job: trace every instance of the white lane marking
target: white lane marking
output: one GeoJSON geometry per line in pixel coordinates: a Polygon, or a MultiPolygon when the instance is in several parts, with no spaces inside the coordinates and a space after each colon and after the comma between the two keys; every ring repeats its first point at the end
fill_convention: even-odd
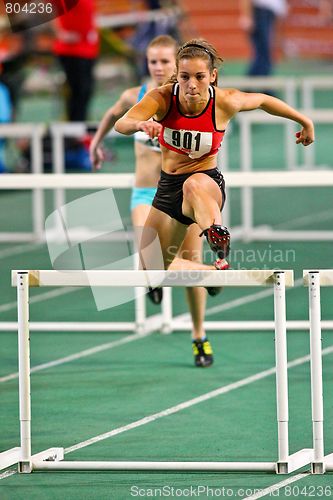
{"type": "MultiPolygon", "coordinates": [[[[54,290],[39,294],[33,297],[29,297],[29,304],[32,304],[51,299],[55,298],[59,296],[78,291],[82,288],[78,287],[76,288],[72,287],[67,288],[59,288],[54,290]]],[[[1,305],[0,308],[0,313],[5,312],[9,310],[17,307],[17,303],[18,302],[14,301],[9,303],[1,305]]]]}
{"type": "MultiPolygon", "coordinates": [[[[148,416],[126,425],[99,435],[65,449],[65,453],[69,453],[79,449],[90,445],[121,433],[147,424],[161,418],[171,415],[188,408],[231,391],[258,381],[276,373],[276,367],[271,368],[263,371],[227,385],[218,388],[202,395],[179,404],[157,413],[148,416]]],[[[310,354],[296,359],[288,363],[288,368],[292,368],[308,362],[310,359],[310,354]]],[[[333,346],[330,346],[322,351],[324,356],[333,352],[333,346]]]]}
{"type": "MultiPolygon", "coordinates": [[[[276,368],[274,367],[230,384],[211,391],[200,396],[180,404],[158,413],[149,416],[127,425],[78,444],[66,449],[65,452],[68,453],[98,441],[102,440],[130,429],[138,427],[162,417],[170,415],[199,403],[203,402],[236,389],[270,376],[276,372],[276,368]]],[[[296,359],[288,363],[288,368],[293,368],[309,361],[310,359],[310,354],[296,359]]],[[[323,356],[333,352],[333,345],[321,351],[323,356]]]]}
{"type": "Polygon", "coordinates": [[[245,378],[238,381],[214,390],[197,397],[174,406],[159,412],[145,417],[129,424],[99,435],[84,441],[73,446],[65,449],[65,453],[69,453],[81,448],[88,446],[95,443],[109,438],[124,432],[147,424],[161,418],[171,415],[195,405],[216,397],[259,380],[273,374],[275,371],[275,367],[245,378]]]}
{"type": "Polygon", "coordinates": [[[4,479],[13,475],[17,473],[17,470],[11,469],[4,472],[5,473],[0,474],[0,480],[3,479],[4,479]]]}
{"type": "MultiPolygon", "coordinates": [[[[33,373],[56,366],[92,355],[122,345],[144,338],[150,335],[154,332],[157,326],[154,323],[145,333],[135,334],[131,334],[127,336],[120,339],[99,345],[58,359],[35,366],[31,368],[30,373],[33,373]]],[[[16,372],[5,376],[0,377],[0,382],[6,382],[18,378],[19,374],[20,373],[16,372]]],[[[154,316],[154,320],[156,319],[154,316]]]]}
{"type": "Polygon", "coordinates": [[[272,485],[250,496],[246,497],[245,497],[241,500],[255,500],[259,498],[261,498],[268,495],[272,496],[273,492],[277,491],[282,488],[300,480],[312,474],[309,472],[304,472],[306,473],[302,473],[298,474],[278,483],[272,485]]]}
{"type": "Polygon", "coordinates": [[[28,252],[32,252],[38,250],[40,250],[44,245],[45,244],[29,243],[25,244],[22,244],[1,250],[0,251],[0,259],[2,259],[16,255],[22,254],[28,252]]]}

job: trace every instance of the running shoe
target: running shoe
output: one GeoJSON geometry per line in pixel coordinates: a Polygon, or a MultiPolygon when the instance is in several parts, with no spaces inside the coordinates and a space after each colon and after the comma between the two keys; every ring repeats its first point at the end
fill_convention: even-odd
{"type": "Polygon", "coordinates": [[[207,338],[200,340],[192,340],[192,347],[194,359],[195,366],[200,367],[210,367],[213,363],[213,352],[210,343],[207,338]]]}
{"type": "Polygon", "coordinates": [[[223,259],[227,257],[230,251],[230,234],[227,228],[224,226],[213,224],[209,228],[205,229],[199,236],[205,235],[207,241],[212,251],[216,253],[219,259],[223,259]]]}
{"type": "MultiPolygon", "coordinates": [[[[218,270],[227,270],[229,267],[229,263],[224,259],[217,259],[214,263],[215,268],[218,270]]],[[[211,296],[215,296],[219,294],[223,289],[223,287],[206,287],[206,289],[209,295],[211,296]]]]}
{"type": "Polygon", "coordinates": [[[147,294],[149,298],[153,304],[158,305],[162,302],[163,296],[163,290],[161,287],[157,287],[155,288],[149,287],[148,290],[147,294]]]}

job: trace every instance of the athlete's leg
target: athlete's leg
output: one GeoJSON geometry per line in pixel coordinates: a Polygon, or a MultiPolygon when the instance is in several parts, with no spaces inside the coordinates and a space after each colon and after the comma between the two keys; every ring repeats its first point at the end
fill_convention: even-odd
{"type": "MultiPolygon", "coordinates": [[[[135,242],[136,248],[140,248],[141,244],[141,240],[143,228],[145,224],[151,208],[151,204],[145,204],[132,204],[132,211],[131,211],[135,242]]],[[[153,304],[158,305],[162,302],[163,298],[163,289],[159,287],[148,287],[147,291],[147,295],[153,304]]]]}
{"type": "MultiPolygon", "coordinates": [[[[158,209],[152,206],[142,233],[140,252],[141,264],[145,269],[168,269],[171,264],[174,260],[181,245],[186,235],[187,227],[158,209]]],[[[215,266],[203,264],[199,262],[190,260],[185,258],[177,257],[177,269],[206,270],[215,270],[215,266]]]]}
{"type": "Polygon", "coordinates": [[[222,224],[221,208],[223,204],[222,195],[221,191],[218,185],[212,178],[207,175],[202,173],[198,173],[190,176],[185,182],[183,186],[183,199],[182,210],[183,214],[193,219],[198,224],[202,231],[214,224],[222,224]]]}
{"type": "Polygon", "coordinates": [[[142,233],[142,229],[147,219],[152,203],[154,197],[156,192],[156,188],[152,187],[134,187],[132,191],[130,207],[135,239],[136,244],[137,248],[140,248],[139,238],[142,233]]]}
{"type": "MultiPolygon", "coordinates": [[[[189,177],[185,182],[183,186],[183,199],[182,210],[185,215],[195,220],[202,230],[202,235],[204,233],[212,250],[217,253],[219,259],[223,259],[228,256],[230,245],[230,235],[227,229],[222,226],[222,216],[221,211],[224,201],[222,192],[217,182],[208,175],[200,172],[189,177]]],[[[228,265],[226,263],[222,263],[222,268],[228,265]]]]}
{"type": "MultiPolygon", "coordinates": [[[[203,324],[205,312],[206,298],[206,290],[202,287],[186,287],[186,294],[193,325],[192,334],[193,339],[201,339],[205,337],[205,332],[203,328],[203,324]]],[[[199,237],[200,229],[196,224],[192,224],[188,229],[184,240],[180,248],[176,257],[172,263],[169,269],[177,269],[179,265],[179,258],[188,259],[192,262],[201,263],[202,259],[202,254],[203,240],[199,237]]]]}
{"type": "Polygon", "coordinates": [[[141,204],[134,207],[131,212],[131,215],[133,227],[135,240],[137,248],[141,247],[140,246],[140,242],[139,240],[142,233],[142,228],[143,228],[145,224],[151,208],[151,205],[141,204]]]}
{"type": "MultiPolygon", "coordinates": [[[[199,228],[192,229],[187,244],[183,242],[186,232],[186,226],[171,218],[166,214],[152,207],[148,217],[142,234],[140,256],[141,264],[144,269],[161,269],[161,260],[163,260],[165,269],[203,269],[210,270],[216,268],[201,263],[199,259],[201,240],[198,236],[199,228]],[[194,247],[190,241],[195,239],[196,243],[194,247]],[[156,244],[156,241],[160,244],[160,250],[156,244]],[[162,256],[158,257],[159,251],[162,256]]],[[[193,342],[192,342],[195,365],[201,367],[207,367],[213,364],[213,355],[211,347],[203,329],[203,325],[205,305],[204,289],[195,287],[191,291],[187,291],[189,306],[193,322],[193,342]]]]}
{"type": "MultiPolygon", "coordinates": [[[[141,240],[143,232],[143,228],[150,212],[151,206],[146,204],[138,204],[132,208],[132,219],[135,236],[135,240],[137,248],[141,248],[141,240]]],[[[200,257],[192,260],[184,253],[184,258],[180,259],[176,257],[177,263],[175,269],[197,269],[210,270],[215,268],[212,266],[207,266],[200,263],[200,257]],[[197,262],[197,267],[193,267],[193,262],[197,262]]],[[[154,304],[158,304],[162,301],[163,293],[161,288],[150,287],[148,293],[150,299],[154,304]]],[[[159,245],[153,245],[154,263],[150,264],[155,268],[163,268],[161,255],[159,245]]],[[[171,243],[169,252],[170,256],[170,262],[177,252],[177,248],[171,243]]],[[[198,247],[201,247],[201,240],[199,237],[197,242],[198,247]]],[[[186,226],[180,225],[186,232],[186,226]]],[[[200,248],[198,252],[200,256],[201,254],[200,248]]],[[[152,233],[150,230],[150,235],[152,238],[152,233]]]]}
{"type": "MultiPolygon", "coordinates": [[[[204,322],[206,299],[206,292],[204,288],[200,287],[187,287],[186,292],[187,300],[192,320],[192,347],[195,365],[199,367],[207,367],[213,365],[213,352],[209,341],[207,337],[203,326],[204,322]]],[[[169,268],[177,268],[179,258],[185,258],[198,263],[202,262],[202,254],[203,240],[199,237],[201,230],[197,224],[192,224],[188,229],[186,236],[180,248],[176,257],[169,268]]]]}

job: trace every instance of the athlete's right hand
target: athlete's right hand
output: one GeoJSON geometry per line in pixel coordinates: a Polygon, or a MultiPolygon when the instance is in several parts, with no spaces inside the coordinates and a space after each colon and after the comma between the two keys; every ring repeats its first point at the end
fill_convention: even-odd
{"type": "Polygon", "coordinates": [[[98,170],[102,168],[102,164],[105,160],[105,156],[103,151],[101,147],[97,147],[91,146],[89,151],[90,155],[90,160],[93,167],[93,170],[98,170]]]}
{"type": "Polygon", "coordinates": [[[157,137],[160,133],[162,129],[162,125],[159,123],[152,120],[147,120],[149,121],[142,121],[138,122],[137,126],[137,130],[140,130],[144,132],[151,138],[157,137]]]}

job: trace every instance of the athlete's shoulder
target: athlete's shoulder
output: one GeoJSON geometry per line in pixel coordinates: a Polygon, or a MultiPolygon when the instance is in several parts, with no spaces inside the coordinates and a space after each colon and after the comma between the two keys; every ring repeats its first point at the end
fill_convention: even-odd
{"type": "Polygon", "coordinates": [[[155,118],[160,121],[166,114],[170,106],[173,84],[167,84],[156,88],[147,93],[145,97],[147,99],[151,98],[155,103],[157,105],[156,114],[155,118]]]}
{"type": "Polygon", "coordinates": [[[238,112],[241,108],[241,106],[243,99],[244,93],[234,88],[220,88],[216,87],[216,103],[218,107],[233,114],[238,112]]]}
{"type": "Polygon", "coordinates": [[[124,104],[129,106],[130,107],[131,107],[136,104],[140,90],[141,86],[136,86],[138,87],[133,87],[126,90],[121,94],[120,99],[124,104]]]}
{"type": "Polygon", "coordinates": [[[169,98],[172,93],[173,84],[167,84],[153,89],[146,95],[149,95],[158,99],[163,98],[169,98]]]}

